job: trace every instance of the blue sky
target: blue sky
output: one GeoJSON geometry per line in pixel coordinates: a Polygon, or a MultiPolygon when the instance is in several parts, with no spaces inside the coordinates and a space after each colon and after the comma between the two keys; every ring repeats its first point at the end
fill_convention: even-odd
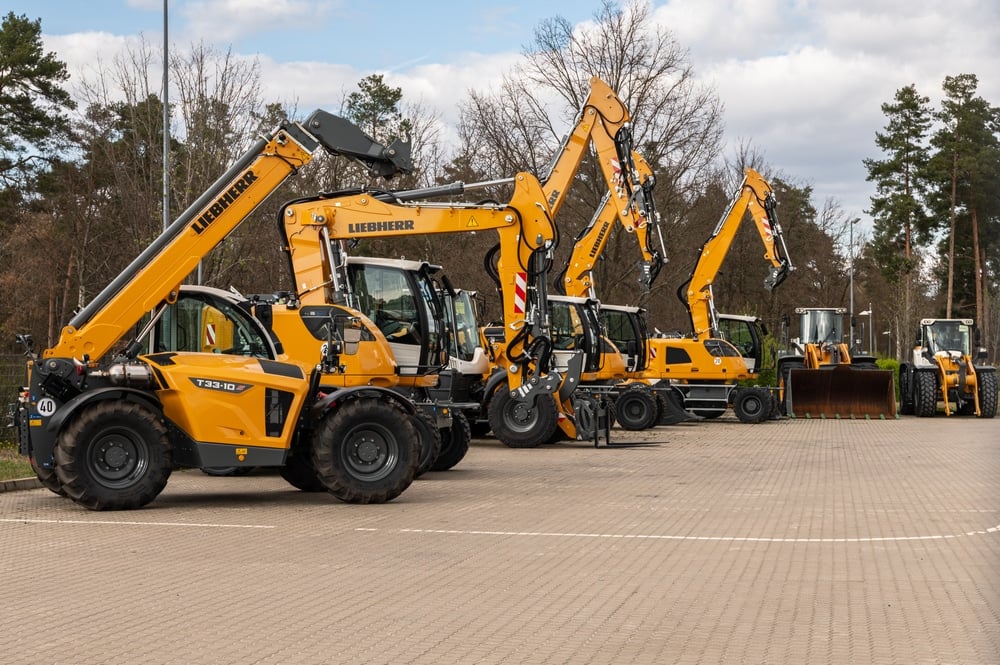
{"type": "MultiPolygon", "coordinates": [[[[725,108],[727,151],[748,140],[763,155],[771,172],[814,189],[814,203],[819,207],[832,200],[849,217],[860,216],[866,229],[871,187],[861,160],[878,156],[873,139],[886,123],[880,108],[899,88],[912,83],[937,106],[944,76],[974,72],[980,79],[979,94],[1000,106],[1000,2],[977,0],[766,0],[652,0],[652,22],[668,29],[689,52],[697,79],[715,88],[725,108]]],[[[199,42],[260,61],[264,98],[295,104],[301,109],[323,108],[336,111],[342,98],[365,76],[381,72],[389,83],[454,126],[457,104],[470,88],[486,89],[510,69],[542,20],[559,15],[575,25],[589,20],[600,7],[600,0],[509,1],[505,3],[366,0],[169,0],[171,53],[199,42]]],[[[41,19],[45,47],[69,65],[70,88],[107,66],[117,51],[143,37],[158,50],[162,42],[163,0],[7,0],[0,11],[41,19]]]]}

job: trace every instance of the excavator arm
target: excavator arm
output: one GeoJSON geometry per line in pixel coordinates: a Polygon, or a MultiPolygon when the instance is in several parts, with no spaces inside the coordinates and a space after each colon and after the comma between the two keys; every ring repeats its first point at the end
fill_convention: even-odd
{"type": "Polygon", "coordinates": [[[659,222],[659,215],[654,209],[652,190],[655,180],[647,163],[637,152],[631,151],[631,160],[628,171],[637,175],[642,198],[632,197],[636,204],[629,203],[623,216],[621,206],[615,204],[611,190],[604,196],[600,207],[586,227],[577,235],[569,258],[557,281],[558,288],[567,296],[596,298],[592,273],[597,260],[601,258],[611,236],[612,228],[617,220],[626,232],[635,236],[642,258],[639,264],[639,282],[646,291],[651,287],[666,261],[664,244],[659,222]],[[659,239],[659,248],[653,246],[652,237],[659,239]],[[632,209],[637,207],[645,212],[633,213],[632,209]]]}
{"type": "Polygon", "coordinates": [[[718,315],[714,306],[712,286],[731,247],[742,222],[748,212],[755,225],[765,250],[764,257],[773,266],[764,283],[769,292],[780,284],[794,268],[787,255],[787,250],[775,212],[776,203],[771,187],[759,173],[751,168],[746,168],[745,176],[730,205],[701,249],[689,279],[678,290],[678,296],[687,308],[695,336],[702,340],[719,336],[718,315]]]}
{"type": "Polygon", "coordinates": [[[243,156],[179,217],[91,302],[76,314],[62,331],[58,343],[44,352],[44,356],[97,360],[110,351],[127,329],[162,302],[175,300],[181,283],[196,267],[197,263],[239,226],[246,217],[289,177],[311,160],[319,148],[366,164],[371,174],[388,178],[412,168],[409,143],[397,140],[389,146],[382,146],[345,120],[321,110],[313,113],[303,123],[285,122],[271,136],[258,139],[243,156]]]}
{"type": "Polygon", "coordinates": [[[507,367],[510,389],[515,392],[527,383],[553,393],[561,381],[560,375],[549,371],[545,281],[556,230],[540,184],[536,178],[525,172],[513,177],[514,192],[508,203],[445,203],[410,200],[415,196],[428,190],[409,192],[347,192],[327,194],[286,204],[281,213],[282,231],[298,298],[303,305],[331,303],[344,289],[346,282],[341,270],[344,262],[339,245],[344,240],[416,235],[497,231],[500,242],[500,258],[497,266],[503,300],[507,355],[511,361],[507,367]]]}

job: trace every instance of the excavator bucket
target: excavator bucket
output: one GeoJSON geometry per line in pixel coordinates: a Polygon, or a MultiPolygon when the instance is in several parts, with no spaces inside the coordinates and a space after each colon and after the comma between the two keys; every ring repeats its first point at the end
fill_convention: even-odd
{"type": "Polygon", "coordinates": [[[893,372],[889,370],[859,368],[844,363],[819,369],[809,369],[797,368],[790,371],[785,396],[788,415],[795,417],[826,418],[872,418],[893,419],[897,416],[893,372]]]}

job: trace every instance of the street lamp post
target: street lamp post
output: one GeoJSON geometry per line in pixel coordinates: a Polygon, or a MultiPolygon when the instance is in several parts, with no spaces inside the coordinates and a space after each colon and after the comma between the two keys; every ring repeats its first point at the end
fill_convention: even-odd
{"type": "Polygon", "coordinates": [[[890,358],[892,356],[891,341],[891,328],[882,332],[882,336],[883,335],[887,336],[887,345],[886,358],[890,358]]]}
{"type": "Polygon", "coordinates": [[[869,308],[866,310],[859,313],[859,316],[868,316],[869,348],[869,353],[874,355],[873,314],[871,303],[869,303],[869,308]]]}
{"type": "Polygon", "coordinates": [[[854,225],[860,221],[860,218],[855,218],[849,222],[849,318],[850,328],[849,349],[853,352],[855,341],[855,325],[854,302],[854,256],[853,233],[854,225]]]}

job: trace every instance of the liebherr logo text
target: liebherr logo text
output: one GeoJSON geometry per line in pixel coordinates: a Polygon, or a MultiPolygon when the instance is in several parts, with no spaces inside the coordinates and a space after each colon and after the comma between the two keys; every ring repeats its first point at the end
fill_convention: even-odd
{"type": "Polygon", "coordinates": [[[409,230],[414,230],[414,220],[391,220],[387,221],[349,223],[348,227],[348,233],[391,232],[409,230]]]}
{"type": "Polygon", "coordinates": [[[223,381],[214,379],[191,377],[191,381],[200,388],[230,393],[239,394],[244,392],[251,388],[252,384],[223,381]]]}
{"type": "Polygon", "coordinates": [[[610,223],[605,222],[600,230],[589,254],[591,258],[595,257],[601,249],[601,244],[609,229],[610,223]]]}
{"type": "Polygon", "coordinates": [[[235,200],[239,198],[250,185],[257,180],[257,175],[250,169],[242,176],[199,217],[190,226],[196,233],[200,234],[226,210],[235,200]]]}

